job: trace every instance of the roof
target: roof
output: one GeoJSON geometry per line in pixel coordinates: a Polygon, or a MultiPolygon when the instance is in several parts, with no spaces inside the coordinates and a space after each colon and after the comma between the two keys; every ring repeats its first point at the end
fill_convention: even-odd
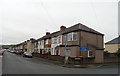
{"type": "Polygon", "coordinates": [[[69,27],[64,30],[57,31],[52,33],[48,35],[46,35],[41,38],[37,39],[38,40],[46,39],[49,38],[53,37],[64,34],[75,31],[79,31],[79,30],[88,32],[97,34],[101,35],[105,35],[101,33],[90,28],[80,23],[79,23],[74,25],[70,27],[69,27]]]}
{"type": "Polygon", "coordinates": [[[51,37],[52,34],[47,34],[49,35],[46,35],[38,39],[37,40],[37,41],[40,40],[52,38],[51,37]]]}
{"type": "Polygon", "coordinates": [[[90,28],[82,24],[79,23],[77,24],[67,28],[66,29],[62,31],[58,31],[52,35],[52,37],[60,35],[71,32],[75,31],[79,31],[79,30],[88,32],[97,34],[101,35],[105,35],[101,33],[90,28]]]}
{"type": "Polygon", "coordinates": [[[106,43],[104,44],[120,44],[120,34],[119,37],[115,38],[110,41],[109,41],[106,43]]]}

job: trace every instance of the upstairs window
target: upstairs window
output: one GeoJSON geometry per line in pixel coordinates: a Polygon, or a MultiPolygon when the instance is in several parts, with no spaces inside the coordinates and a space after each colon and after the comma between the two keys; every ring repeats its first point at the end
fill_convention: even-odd
{"type": "Polygon", "coordinates": [[[63,44],[66,44],[67,46],[67,42],[65,41],[67,41],[66,37],[68,36],[66,35],[64,35],[63,38],[63,44]]]}
{"type": "Polygon", "coordinates": [[[68,33],[67,36],[67,41],[73,41],[77,40],[77,32],[70,32],[72,33],[68,33]]]}
{"type": "Polygon", "coordinates": [[[41,41],[39,44],[41,45],[41,41]]]}
{"type": "Polygon", "coordinates": [[[52,43],[57,43],[57,38],[55,37],[53,38],[52,39],[52,43]]]}
{"type": "Polygon", "coordinates": [[[61,43],[61,38],[62,37],[58,36],[58,43],[61,43]]]}
{"type": "Polygon", "coordinates": [[[77,40],[77,33],[75,32],[71,33],[73,34],[73,40],[77,40]]]}
{"type": "Polygon", "coordinates": [[[55,38],[54,41],[54,43],[57,43],[57,38],[55,38]]]}
{"type": "Polygon", "coordinates": [[[48,44],[48,39],[44,42],[47,44],[48,44]]]}
{"type": "Polygon", "coordinates": [[[67,38],[68,41],[72,41],[72,33],[68,33],[67,38]]]}

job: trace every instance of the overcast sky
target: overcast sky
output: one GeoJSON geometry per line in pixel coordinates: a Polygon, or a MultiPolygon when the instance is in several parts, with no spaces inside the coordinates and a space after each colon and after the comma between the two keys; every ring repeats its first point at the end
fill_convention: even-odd
{"type": "Polygon", "coordinates": [[[41,37],[46,34],[45,33],[46,31],[53,32],[57,31],[61,25],[66,25],[64,26],[69,27],[78,23],[81,23],[102,33],[105,34],[105,42],[106,42],[118,36],[118,1],[120,0],[0,0],[0,44],[14,44],[22,42],[31,38],[35,38],[36,39],[41,37]]]}

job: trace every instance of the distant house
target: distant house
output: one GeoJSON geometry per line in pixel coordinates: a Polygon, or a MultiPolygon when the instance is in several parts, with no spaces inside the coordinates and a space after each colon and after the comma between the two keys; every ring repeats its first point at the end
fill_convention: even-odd
{"type": "Polygon", "coordinates": [[[50,52],[51,48],[51,36],[50,32],[46,32],[46,35],[38,39],[37,38],[38,44],[38,53],[45,54],[49,52],[50,52]]]}
{"type": "Polygon", "coordinates": [[[34,52],[37,53],[38,53],[38,40],[34,40],[33,45],[34,43],[34,52]]]}
{"type": "Polygon", "coordinates": [[[27,41],[24,41],[23,44],[23,52],[27,51],[27,41]]]}
{"type": "Polygon", "coordinates": [[[30,40],[27,40],[27,45],[26,45],[28,53],[29,52],[34,52],[35,44],[34,43],[35,39],[31,38],[30,40]]]}
{"type": "Polygon", "coordinates": [[[113,39],[105,43],[105,51],[107,51],[111,53],[115,53],[119,48],[120,50],[120,34],[119,37],[113,39]]]}
{"type": "Polygon", "coordinates": [[[44,52],[44,39],[43,41],[40,37],[37,41],[38,41],[38,53],[39,53],[43,54],[44,52]]]}
{"type": "Polygon", "coordinates": [[[46,32],[46,35],[42,37],[42,40],[44,40],[44,51],[43,52],[44,54],[50,52],[51,50],[51,36],[50,32],[46,32]]]}

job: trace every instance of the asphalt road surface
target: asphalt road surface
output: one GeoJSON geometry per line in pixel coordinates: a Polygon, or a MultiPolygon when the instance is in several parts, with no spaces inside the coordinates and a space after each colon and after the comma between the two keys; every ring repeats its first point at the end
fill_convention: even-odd
{"type": "Polygon", "coordinates": [[[0,75],[2,75],[2,55],[0,55],[0,75]]]}
{"type": "Polygon", "coordinates": [[[40,58],[25,58],[19,55],[8,53],[10,52],[5,52],[3,58],[3,68],[2,73],[5,74],[118,74],[118,67],[116,66],[108,67],[92,68],[69,68],[58,65],[52,64],[54,63],[44,61],[40,58]]]}

